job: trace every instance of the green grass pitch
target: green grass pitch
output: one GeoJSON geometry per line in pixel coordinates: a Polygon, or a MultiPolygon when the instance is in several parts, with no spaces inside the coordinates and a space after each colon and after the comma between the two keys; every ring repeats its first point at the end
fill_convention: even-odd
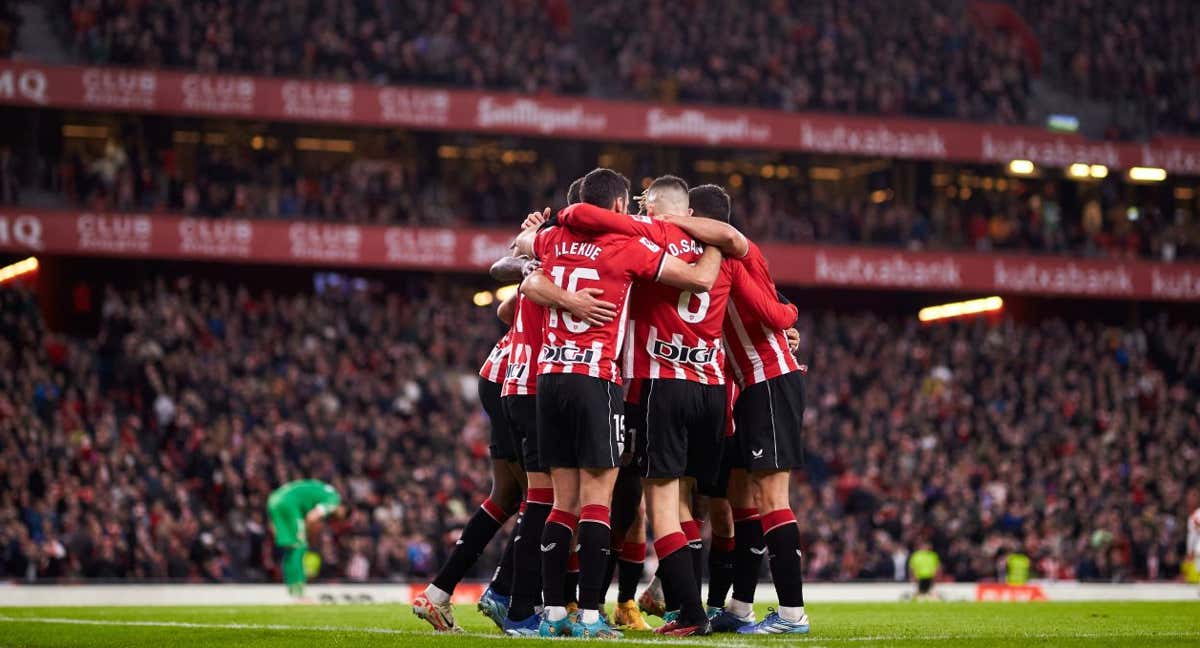
{"type": "MultiPolygon", "coordinates": [[[[518,645],[544,644],[544,640],[519,640],[504,637],[471,606],[459,606],[455,614],[467,635],[436,635],[405,606],[393,605],[330,605],[310,606],[118,608],[114,607],[0,608],[0,646],[198,646],[352,646],[359,648],[377,646],[482,648],[502,642],[518,645]]],[[[689,639],[661,639],[649,633],[630,633],[618,643],[633,645],[667,644],[743,648],[764,644],[818,646],[1121,646],[1200,646],[1200,601],[1164,603],[961,603],[813,604],[808,607],[814,630],[807,637],[752,637],[728,635],[689,639]]]]}

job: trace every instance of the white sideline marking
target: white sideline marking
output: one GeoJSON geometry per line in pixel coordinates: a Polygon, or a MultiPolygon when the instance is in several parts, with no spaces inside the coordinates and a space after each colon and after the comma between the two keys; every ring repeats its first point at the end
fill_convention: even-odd
{"type": "MultiPolygon", "coordinates": [[[[50,617],[15,617],[0,615],[0,623],[29,623],[129,627],[154,627],[196,629],[297,631],[353,633],[388,635],[421,635],[432,636],[432,633],[390,628],[317,625],[254,624],[240,623],[209,623],[166,621],[109,620],[50,617]]],[[[1177,638],[1200,638],[1200,632],[1183,632],[1074,633],[1014,633],[1005,639],[1064,639],[1177,638]]],[[[990,638],[990,636],[948,635],[920,635],[914,636],[877,635],[873,636],[846,637],[800,636],[787,638],[788,642],[812,644],[819,642],[837,643],[844,642],[953,641],[974,638],[990,638]]],[[[763,645],[755,642],[664,638],[660,640],[630,638],[620,640],[619,643],[651,646],[676,645],[733,648],[749,648],[763,645]]],[[[445,634],[447,638],[459,636],[508,641],[514,638],[496,634],[474,633],[445,634]]]]}

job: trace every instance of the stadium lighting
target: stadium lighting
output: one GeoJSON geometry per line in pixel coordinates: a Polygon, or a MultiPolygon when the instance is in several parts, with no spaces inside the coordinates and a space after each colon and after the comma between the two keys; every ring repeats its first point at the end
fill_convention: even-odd
{"type": "Polygon", "coordinates": [[[491,305],[494,301],[494,294],[490,291],[481,291],[474,294],[473,298],[473,302],[476,306],[483,307],[491,305]]]}
{"type": "Polygon", "coordinates": [[[1003,300],[997,296],[932,306],[921,309],[918,314],[918,319],[922,322],[929,322],[987,312],[997,311],[1003,309],[1003,300]]]}
{"type": "Polygon", "coordinates": [[[1166,179],[1167,174],[1165,169],[1153,167],[1131,167],[1128,173],[1130,180],[1142,182],[1160,182],[1166,179]]]}
{"type": "Polygon", "coordinates": [[[1029,160],[1021,160],[1020,159],[1010,161],[1008,168],[1011,173],[1017,175],[1031,175],[1035,172],[1036,168],[1033,162],[1029,160]]]}
{"type": "Polygon", "coordinates": [[[498,288],[495,292],[495,298],[500,301],[504,301],[515,295],[519,288],[519,284],[510,284],[498,288]]]}
{"type": "Polygon", "coordinates": [[[1108,168],[1104,165],[1098,164],[1090,165],[1090,174],[1093,179],[1102,179],[1108,176],[1108,168]]]}
{"type": "Polygon", "coordinates": [[[2,284],[28,274],[35,272],[39,266],[39,260],[35,257],[29,257],[25,259],[6,266],[0,269],[0,284],[2,284]]]}
{"type": "Polygon", "coordinates": [[[1073,163],[1068,168],[1068,172],[1071,177],[1076,178],[1086,178],[1090,176],[1090,169],[1089,165],[1082,163],[1073,163]]]}

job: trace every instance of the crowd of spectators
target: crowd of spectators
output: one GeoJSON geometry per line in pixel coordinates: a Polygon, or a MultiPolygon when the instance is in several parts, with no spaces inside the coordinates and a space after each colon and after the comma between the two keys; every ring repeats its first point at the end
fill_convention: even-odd
{"type": "Polygon", "coordinates": [[[818,110],[848,113],[905,114],[1012,123],[1025,120],[1030,74],[1018,41],[1008,34],[977,28],[964,16],[962,3],[939,0],[918,0],[901,5],[885,0],[839,0],[817,3],[796,1],[767,3],[697,2],[684,6],[641,0],[590,3],[578,18],[591,33],[604,35],[601,60],[617,61],[613,73],[624,93],[644,99],[760,106],[788,110],[818,110]],[[635,15],[637,29],[623,29],[635,15]]]}
{"type": "MultiPolygon", "coordinates": [[[[46,185],[64,205],[98,211],[178,213],[204,217],[314,219],[361,223],[442,226],[508,226],[529,209],[564,204],[564,188],[571,180],[552,159],[517,164],[492,160],[430,160],[408,150],[378,157],[346,156],[315,161],[287,148],[254,151],[247,147],[178,147],[156,150],[137,137],[84,147],[71,147],[60,162],[49,164],[46,185]]],[[[1063,180],[1006,181],[1003,189],[975,189],[968,200],[948,196],[944,187],[918,187],[919,195],[904,201],[887,192],[856,191],[851,198],[799,178],[768,179],[747,174],[735,185],[726,175],[683,173],[695,183],[714,182],[727,186],[734,199],[734,222],[756,240],[808,243],[862,244],[933,250],[998,250],[1114,258],[1144,258],[1167,261],[1200,258],[1200,220],[1194,210],[1167,211],[1159,199],[1132,202],[1120,189],[1120,179],[1087,188],[1063,180]],[[1067,200],[1061,194],[1071,186],[1079,190],[1067,200]]],[[[0,204],[19,203],[21,182],[15,172],[24,165],[8,149],[0,150],[0,204]]],[[[631,171],[634,178],[659,174],[654,155],[637,155],[631,171]]]]}
{"type": "Polygon", "coordinates": [[[1016,5],[1035,31],[1046,57],[1048,73],[1054,74],[1054,83],[1073,95],[1101,101],[1112,111],[1114,124],[1129,135],[1145,135],[1147,131],[1178,131],[1200,134],[1200,38],[1200,4],[1187,0],[1164,0],[1157,2],[1133,2],[1126,0],[1020,0],[1016,5]]]}
{"type": "Polygon", "coordinates": [[[657,100],[749,105],[781,109],[917,115],[1012,123],[1031,119],[1032,78],[1040,73],[1070,97],[1103,100],[1112,110],[1113,135],[1140,136],[1160,130],[1200,133],[1200,48],[1194,35],[1200,27],[1200,9],[1188,0],[1145,3],[1126,0],[1018,0],[1010,20],[987,19],[996,12],[961,0],[917,0],[900,5],[886,0],[779,0],[763,3],[712,1],[611,0],[588,3],[553,0],[477,1],[245,0],[211,3],[110,0],[55,0],[53,12],[67,45],[80,59],[96,63],[319,77],[376,82],[424,83],[657,100]]]}
{"type": "Polygon", "coordinates": [[[561,0],[364,2],[360,0],[240,0],[226,3],[130,2],[123,0],[58,0],[63,30],[73,51],[89,62],[322,77],[375,82],[425,82],[516,90],[748,105],[794,110],[813,109],[886,114],[913,114],[1016,123],[1024,118],[1029,90],[1028,66],[1013,36],[977,27],[964,17],[961,3],[925,0],[898,5],[882,0],[812,4],[795,0],[764,4],[696,1],[683,5],[643,0],[572,3],[561,0]]]}
{"type": "Polygon", "coordinates": [[[300,76],[379,82],[398,81],[495,88],[529,92],[581,93],[586,90],[586,75],[569,26],[570,13],[565,0],[523,0],[496,2],[481,0],[430,1],[306,0],[234,0],[217,3],[110,0],[57,0],[54,5],[69,46],[83,59],[97,63],[300,76]]]}
{"type": "Polygon", "coordinates": [[[12,0],[0,0],[0,57],[9,57],[16,48],[18,35],[21,23],[21,19],[15,8],[16,3],[12,0]]]}
{"type": "MultiPolygon", "coordinates": [[[[75,337],[48,330],[29,291],[7,286],[0,291],[0,578],[183,578],[195,580],[263,579],[277,573],[263,511],[269,490],[292,478],[317,477],[335,484],[353,510],[347,522],[327,527],[313,543],[324,555],[323,577],[350,580],[428,577],[488,487],[487,423],[473,393],[474,371],[500,330],[490,309],[473,307],[465,288],[412,276],[383,292],[344,282],[300,294],[271,293],[209,281],[163,279],[102,293],[97,334],[75,337]]],[[[1173,579],[1180,575],[1186,514],[1200,503],[1200,399],[1200,326],[1159,317],[1132,328],[1057,319],[1022,324],[1006,319],[923,327],[907,316],[827,310],[803,315],[801,352],[808,364],[807,469],[795,476],[793,506],[801,523],[808,579],[903,579],[903,558],[918,542],[929,541],[942,556],[947,577],[964,580],[996,578],[1002,552],[1020,550],[1032,557],[1034,578],[1173,579]]],[[[473,576],[485,576],[497,557],[493,546],[473,576]]]]}
{"type": "Polygon", "coordinates": [[[80,339],[47,331],[29,292],[0,288],[0,481],[0,578],[39,579],[62,577],[129,578],[262,579],[275,569],[265,517],[266,495],[287,480],[311,476],[331,482],[354,508],[351,517],[311,542],[324,556],[324,573],[351,580],[430,576],[489,486],[486,419],[469,393],[474,369],[501,331],[493,314],[472,306],[468,294],[446,282],[378,296],[330,285],[322,295],[253,294],[242,288],[215,284],[158,281],[129,291],[109,290],[103,296],[98,334],[80,339]]]}

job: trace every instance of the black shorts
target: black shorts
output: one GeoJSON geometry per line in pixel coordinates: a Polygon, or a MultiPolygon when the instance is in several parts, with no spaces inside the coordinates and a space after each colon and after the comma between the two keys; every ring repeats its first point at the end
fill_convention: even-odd
{"type": "Polygon", "coordinates": [[[725,427],[725,386],[704,384],[679,379],[650,379],[642,381],[638,411],[635,458],[641,477],[655,479],[694,477],[702,494],[710,492],[718,480],[725,427]]]}
{"type": "Polygon", "coordinates": [[[748,387],[741,392],[734,408],[740,461],[747,470],[753,472],[797,469],[803,467],[803,440],[802,429],[804,409],[804,376],[800,371],[794,371],[748,387]]]}
{"type": "Polygon", "coordinates": [[[642,487],[640,475],[634,465],[624,465],[619,468],[618,476],[614,485],[611,507],[611,528],[615,534],[620,533],[622,538],[633,524],[636,517],[641,511],[642,487]]]}
{"type": "Polygon", "coordinates": [[[501,386],[480,376],[478,383],[478,392],[482,406],[490,421],[491,437],[489,448],[490,456],[494,459],[513,461],[519,461],[518,446],[514,439],[502,406],[500,393],[501,386]]]}
{"type": "Polygon", "coordinates": [[[738,445],[737,435],[723,438],[722,451],[720,466],[717,478],[709,492],[701,492],[700,494],[712,497],[727,498],[732,469],[744,467],[738,445]]]}
{"type": "Polygon", "coordinates": [[[613,468],[619,465],[623,435],[624,405],[621,386],[599,378],[575,374],[546,374],[538,376],[537,391],[537,420],[539,461],[544,468],[589,468],[596,469],[613,468]]]}
{"type": "Polygon", "coordinates": [[[537,421],[537,397],[533,395],[509,395],[501,398],[503,409],[515,443],[519,449],[522,466],[526,472],[546,472],[539,459],[538,448],[537,421]]]}
{"type": "Polygon", "coordinates": [[[924,579],[918,579],[918,585],[917,589],[919,594],[927,594],[931,591],[933,583],[933,578],[926,578],[924,579]]]}

